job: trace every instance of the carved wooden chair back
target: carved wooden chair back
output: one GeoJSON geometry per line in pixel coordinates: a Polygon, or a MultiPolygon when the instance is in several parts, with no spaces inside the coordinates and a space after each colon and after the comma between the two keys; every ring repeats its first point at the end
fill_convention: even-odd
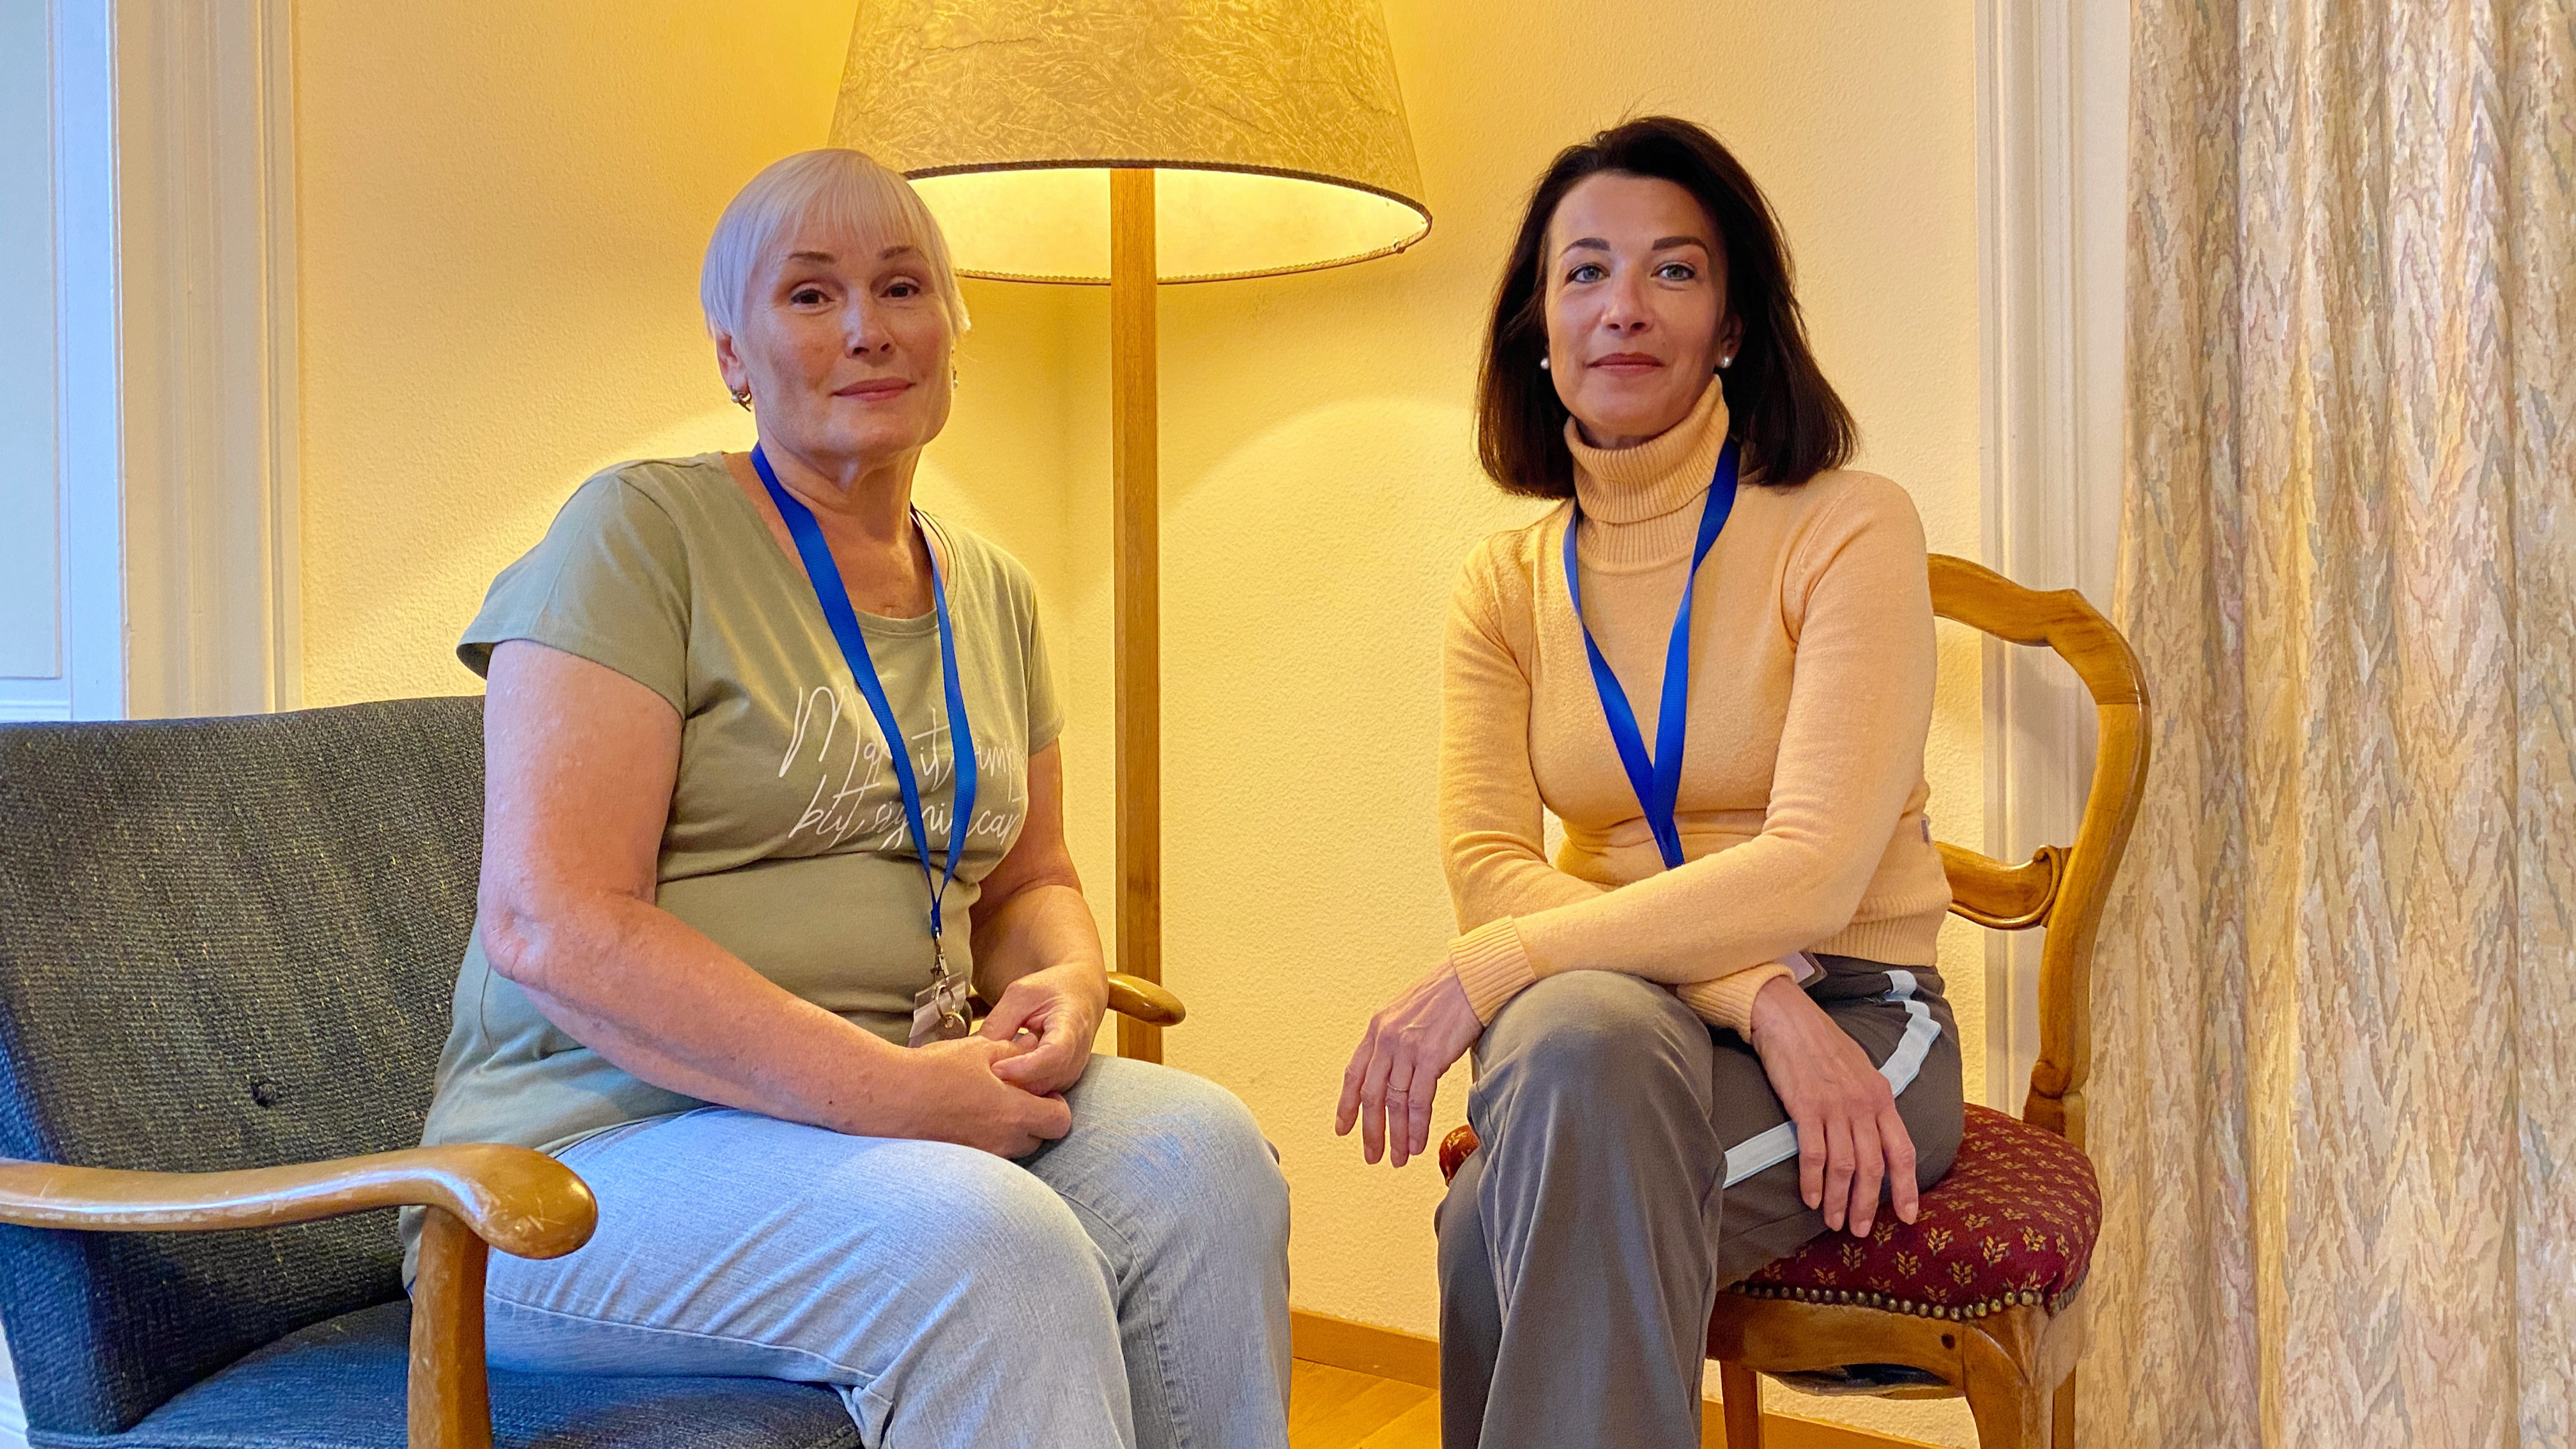
{"type": "Polygon", "coordinates": [[[2092,782],[2073,846],[2046,845],[2024,864],[2008,866],[1960,845],[1940,843],[1957,915],[1996,930],[2044,929],[2038,997],[2040,1046],[2021,1116],[2026,1122],[2055,1131],[2079,1147],[2084,1143],[2084,1090],[2091,1070],[2090,983],[2092,956],[2108,892],[2137,814],[2150,753],[2145,690],[2138,659],[2118,631],[2076,590],[2034,591],[1964,559],[1934,554],[1929,561],[1935,613],[2018,646],[2049,646],[2070,665],[2095,702],[2098,729],[2092,782]]]}

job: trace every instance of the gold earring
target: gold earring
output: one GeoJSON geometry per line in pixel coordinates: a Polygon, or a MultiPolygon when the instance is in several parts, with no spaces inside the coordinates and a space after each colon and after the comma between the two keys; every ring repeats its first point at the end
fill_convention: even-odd
{"type": "Polygon", "coordinates": [[[958,370],[952,367],[951,381],[952,391],[962,386],[962,378],[958,370]]]}
{"type": "Polygon", "coordinates": [[[733,390],[731,397],[735,403],[746,411],[750,411],[752,404],[752,394],[747,386],[733,390]]]}

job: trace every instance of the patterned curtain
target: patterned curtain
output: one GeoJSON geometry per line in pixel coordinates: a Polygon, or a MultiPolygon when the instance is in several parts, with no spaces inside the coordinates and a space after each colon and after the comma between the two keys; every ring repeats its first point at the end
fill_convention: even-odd
{"type": "Polygon", "coordinates": [[[2147,664],[2158,759],[2098,962],[2091,1144],[2109,1194],[2103,1253],[2093,1273],[2094,1337],[2079,1376],[2082,1440],[2094,1446],[2576,1446],[2576,599],[2576,0],[2135,0],[2127,322],[2129,459],[2119,619],[2147,664]]]}

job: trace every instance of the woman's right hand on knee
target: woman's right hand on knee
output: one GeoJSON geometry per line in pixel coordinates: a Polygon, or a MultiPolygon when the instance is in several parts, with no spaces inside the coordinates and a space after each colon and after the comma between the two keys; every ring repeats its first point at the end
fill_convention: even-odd
{"type": "Polygon", "coordinates": [[[1034,1094],[994,1075],[993,1064],[1028,1050],[1026,1046],[972,1036],[952,1041],[931,1042],[907,1051],[899,1087],[894,1096],[891,1130],[870,1134],[953,1142],[1015,1160],[1070,1132],[1072,1111],[1060,1094],[1034,1094]]]}
{"type": "Polygon", "coordinates": [[[1797,1128],[1801,1199],[1821,1212],[1829,1229],[1847,1228],[1856,1238],[1869,1235],[1885,1186],[1898,1219],[1911,1224],[1917,1216],[1916,1153],[1888,1083],[1856,1041],[1787,976],[1768,981],[1755,998],[1750,1035],[1770,1083],[1797,1128]]]}
{"type": "Polygon", "coordinates": [[[1347,1067],[1336,1114],[1336,1135],[1347,1135],[1356,1123],[1363,1125],[1364,1160],[1373,1165],[1387,1152],[1397,1168],[1428,1150],[1430,1125],[1439,1079],[1480,1037],[1484,1028],[1451,963],[1445,960],[1375,1015],[1347,1067]]]}

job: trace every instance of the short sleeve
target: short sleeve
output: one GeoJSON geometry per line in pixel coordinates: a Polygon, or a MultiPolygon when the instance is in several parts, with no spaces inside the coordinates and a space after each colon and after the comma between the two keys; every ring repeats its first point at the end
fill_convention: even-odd
{"type": "Polygon", "coordinates": [[[612,472],[590,479],[564,504],[541,542],[499,574],[456,649],[463,664],[487,676],[493,647],[508,640],[530,640],[607,667],[649,688],[686,716],[689,602],[686,551],[677,527],[660,505],[612,472]]]}
{"type": "Polygon", "coordinates": [[[1054,678],[1033,589],[1024,593],[1026,622],[1023,639],[1023,654],[1026,676],[1027,754],[1032,758],[1057,740],[1065,724],[1064,713],[1054,678]]]}

